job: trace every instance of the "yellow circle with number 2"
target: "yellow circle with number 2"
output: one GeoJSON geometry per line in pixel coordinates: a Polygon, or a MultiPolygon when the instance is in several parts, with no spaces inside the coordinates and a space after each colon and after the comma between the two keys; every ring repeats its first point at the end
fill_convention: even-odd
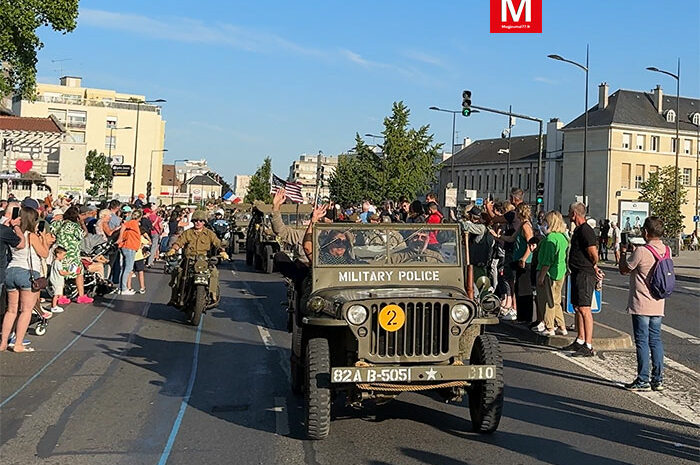
{"type": "Polygon", "coordinates": [[[378,320],[381,327],[388,332],[393,332],[399,330],[405,324],[405,313],[403,309],[397,305],[391,304],[382,308],[378,316],[378,320]]]}

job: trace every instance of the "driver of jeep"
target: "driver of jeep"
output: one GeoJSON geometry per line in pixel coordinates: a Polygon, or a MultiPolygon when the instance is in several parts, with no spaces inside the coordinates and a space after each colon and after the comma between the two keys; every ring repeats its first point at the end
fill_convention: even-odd
{"type": "Polygon", "coordinates": [[[391,264],[397,264],[411,262],[417,262],[440,263],[444,262],[444,258],[442,254],[428,247],[430,236],[430,232],[421,229],[412,233],[406,240],[406,247],[399,251],[390,253],[386,263],[391,264]]]}
{"type": "Polygon", "coordinates": [[[323,264],[349,264],[355,262],[350,253],[352,244],[350,240],[346,234],[340,231],[332,230],[320,237],[321,244],[319,258],[319,262],[323,264]]]}
{"type": "MultiPolygon", "coordinates": [[[[189,229],[180,235],[166,255],[171,256],[175,254],[179,249],[184,249],[185,259],[181,261],[181,266],[175,268],[172,273],[170,285],[172,288],[172,293],[169,305],[174,306],[178,306],[182,305],[181,298],[182,281],[185,274],[184,272],[189,258],[194,258],[200,255],[205,255],[209,256],[212,249],[218,250],[221,257],[227,259],[228,257],[226,253],[221,247],[221,242],[213,231],[205,227],[207,217],[205,212],[201,210],[196,210],[192,217],[193,228],[189,229]]],[[[218,269],[214,266],[211,272],[209,291],[213,297],[213,301],[218,301],[219,297],[219,276],[218,269]]]]}

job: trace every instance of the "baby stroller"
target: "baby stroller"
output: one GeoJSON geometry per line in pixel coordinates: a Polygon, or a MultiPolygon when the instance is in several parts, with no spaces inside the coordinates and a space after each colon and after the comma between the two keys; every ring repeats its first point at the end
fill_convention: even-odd
{"type": "MultiPolygon", "coordinates": [[[[111,284],[105,279],[95,272],[88,271],[88,267],[97,256],[109,257],[116,250],[116,242],[109,240],[93,247],[90,252],[85,255],[89,258],[81,258],[81,264],[83,271],[83,285],[85,294],[91,297],[98,295],[104,295],[112,290],[111,284]]],[[[78,290],[74,278],[66,278],[64,286],[64,296],[74,301],[78,296],[78,290]]],[[[54,293],[53,286],[49,285],[46,290],[49,296],[53,297],[54,293]]]]}

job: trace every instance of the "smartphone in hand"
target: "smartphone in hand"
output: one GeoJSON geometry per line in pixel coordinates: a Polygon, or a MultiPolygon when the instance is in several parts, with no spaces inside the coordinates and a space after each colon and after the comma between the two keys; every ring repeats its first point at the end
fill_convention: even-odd
{"type": "Polygon", "coordinates": [[[38,233],[43,233],[45,229],[46,222],[44,221],[40,221],[38,224],[38,233]]]}
{"type": "Polygon", "coordinates": [[[12,214],[12,218],[13,220],[19,218],[20,216],[20,207],[13,207],[12,214]]]}

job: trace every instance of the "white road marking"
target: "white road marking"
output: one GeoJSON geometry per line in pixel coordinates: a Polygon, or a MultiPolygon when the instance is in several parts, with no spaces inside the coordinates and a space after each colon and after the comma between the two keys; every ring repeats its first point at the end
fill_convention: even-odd
{"type": "Polygon", "coordinates": [[[271,335],[267,328],[257,325],[256,326],[266,348],[268,350],[272,350],[274,346],[274,343],[271,335]]]}
{"type": "MultiPolygon", "coordinates": [[[[665,390],[661,392],[630,392],[646,399],[694,425],[700,425],[700,374],[679,363],[664,357],[664,382],[665,390]]],[[[562,352],[555,352],[556,355],[572,363],[622,387],[623,383],[630,382],[636,377],[636,354],[629,352],[606,352],[604,357],[576,358],[562,352]]]]}
{"type": "Polygon", "coordinates": [[[661,330],[673,335],[677,337],[685,340],[692,344],[700,344],[700,339],[687,333],[681,331],[662,324],[661,330]]]}
{"type": "Polygon", "coordinates": [[[692,291],[700,291],[700,287],[690,286],[680,286],[684,289],[692,291]]]}
{"type": "Polygon", "coordinates": [[[275,406],[272,410],[276,412],[276,416],[275,431],[277,435],[284,436],[288,436],[290,432],[289,427],[288,413],[288,409],[286,403],[286,398],[280,397],[275,397],[274,399],[276,407],[275,406]]]}

